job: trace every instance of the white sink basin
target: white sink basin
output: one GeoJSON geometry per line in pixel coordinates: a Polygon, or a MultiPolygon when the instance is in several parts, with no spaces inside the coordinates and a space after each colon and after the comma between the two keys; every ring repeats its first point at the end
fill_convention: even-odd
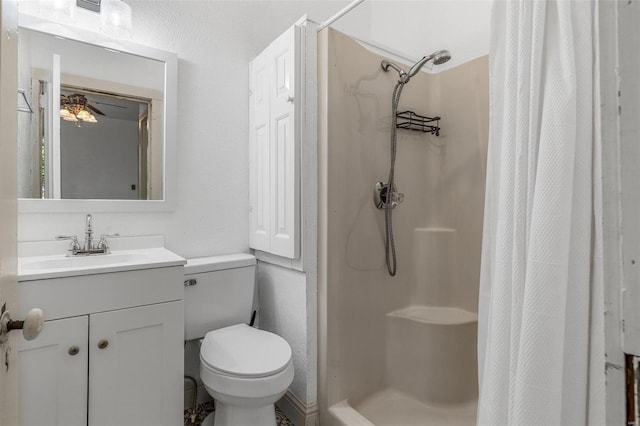
{"type": "MultiPolygon", "coordinates": [[[[126,250],[118,250],[112,247],[112,254],[92,255],[65,256],[66,251],[61,254],[52,254],[28,247],[27,251],[18,257],[18,281],[26,281],[83,275],[105,273],[183,265],[187,262],[181,257],[162,247],[131,248],[130,242],[126,250]]],[[[32,245],[38,243],[26,243],[32,245]]]]}

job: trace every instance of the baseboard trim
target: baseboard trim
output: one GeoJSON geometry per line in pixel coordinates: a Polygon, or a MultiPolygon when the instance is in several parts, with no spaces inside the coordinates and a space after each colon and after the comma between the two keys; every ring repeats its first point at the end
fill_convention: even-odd
{"type": "Polygon", "coordinates": [[[287,392],[276,404],[295,426],[318,426],[318,405],[315,403],[307,405],[290,392],[287,392]]]}

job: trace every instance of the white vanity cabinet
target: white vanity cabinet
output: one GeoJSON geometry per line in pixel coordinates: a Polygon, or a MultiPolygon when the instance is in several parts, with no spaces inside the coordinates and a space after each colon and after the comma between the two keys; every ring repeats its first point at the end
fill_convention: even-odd
{"type": "Polygon", "coordinates": [[[19,387],[21,426],[115,426],[141,425],[172,426],[182,424],[183,394],[183,343],[184,339],[183,270],[184,259],[174,255],[175,259],[164,262],[162,268],[147,264],[144,269],[110,267],[114,272],[101,273],[95,270],[83,275],[75,271],[69,276],[57,276],[40,279],[34,274],[24,274],[18,285],[19,315],[28,305],[41,307],[46,317],[42,333],[32,342],[21,339],[19,347],[19,387]]]}

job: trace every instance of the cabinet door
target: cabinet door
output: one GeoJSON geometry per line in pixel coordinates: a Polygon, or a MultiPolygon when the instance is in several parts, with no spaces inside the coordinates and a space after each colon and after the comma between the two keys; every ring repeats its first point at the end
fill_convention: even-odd
{"type": "Polygon", "coordinates": [[[299,195],[300,191],[299,162],[299,148],[300,110],[302,91],[302,86],[299,82],[300,78],[300,27],[293,26],[275,40],[269,47],[269,57],[272,68],[270,125],[271,155],[271,204],[270,208],[271,222],[271,253],[289,258],[299,258],[299,230],[300,224],[299,195]]]}
{"type": "Polygon", "coordinates": [[[20,426],[78,426],[87,424],[87,381],[88,359],[88,315],[46,322],[40,336],[32,341],[26,341],[20,335],[19,350],[19,382],[20,426]]]}
{"type": "Polygon", "coordinates": [[[173,426],[182,424],[183,387],[183,352],[184,314],[182,301],[178,301],[90,315],[89,418],[89,426],[144,426],[173,426]]]}
{"type": "Polygon", "coordinates": [[[274,41],[250,63],[250,83],[249,120],[250,126],[249,149],[250,162],[249,167],[250,190],[249,211],[250,226],[249,245],[253,248],[288,258],[298,258],[300,249],[300,127],[303,87],[300,83],[300,26],[293,26],[274,41]]]}

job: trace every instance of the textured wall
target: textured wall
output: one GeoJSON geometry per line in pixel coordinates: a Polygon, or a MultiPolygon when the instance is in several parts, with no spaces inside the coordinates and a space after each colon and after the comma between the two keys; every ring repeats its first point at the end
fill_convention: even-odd
{"type": "Polygon", "coordinates": [[[309,379],[315,384],[315,367],[312,371],[308,371],[306,304],[305,274],[297,271],[286,269],[260,261],[258,268],[257,278],[259,283],[259,297],[261,306],[260,315],[260,327],[269,330],[273,330],[286,339],[292,347],[295,371],[295,380],[289,390],[304,402],[315,402],[315,390],[307,401],[307,387],[309,379]],[[309,377],[310,373],[314,377],[309,377]]]}

